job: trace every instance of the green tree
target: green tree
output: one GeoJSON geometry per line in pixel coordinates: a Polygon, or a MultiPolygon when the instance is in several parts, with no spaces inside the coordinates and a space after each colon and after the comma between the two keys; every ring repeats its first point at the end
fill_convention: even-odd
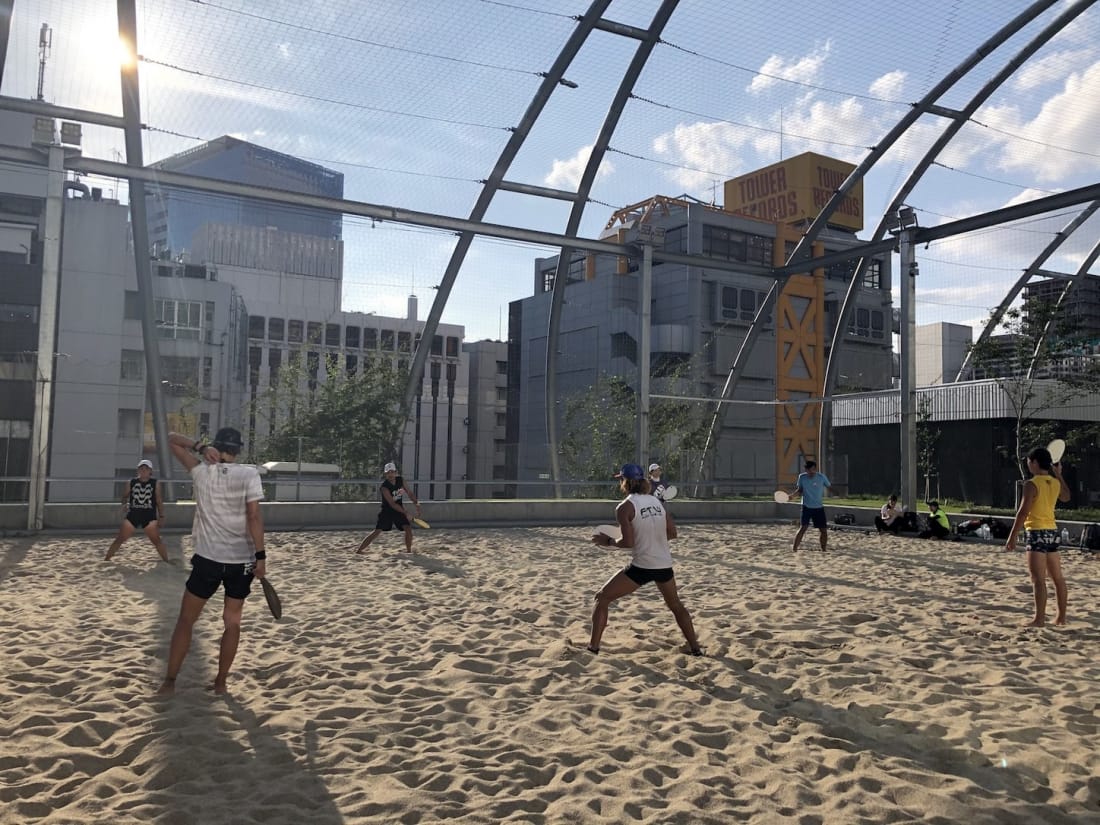
{"type": "MultiPolygon", "coordinates": [[[[636,393],[621,376],[604,375],[599,383],[566,398],[564,404],[564,436],[561,441],[562,469],[568,478],[597,480],[592,487],[574,491],[577,496],[608,495],[608,479],[613,469],[636,454],[636,393]]],[[[658,457],[666,473],[679,467],[684,452],[703,448],[708,427],[706,412],[701,405],[666,399],[653,399],[650,408],[650,443],[642,455],[658,457]]]]}
{"type": "MultiPolygon", "coordinates": [[[[931,400],[925,396],[918,399],[917,410],[916,443],[918,472],[924,477],[925,483],[924,499],[939,498],[939,494],[933,495],[931,491],[931,480],[933,476],[938,476],[938,445],[942,433],[939,427],[932,423],[932,407],[931,400]]],[[[907,505],[914,506],[911,502],[907,505]]]]}
{"type": "Polygon", "coordinates": [[[1000,326],[1004,333],[975,343],[971,348],[971,363],[976,378],[992,378],[998,383],[1013,412],[1015,441],[1013,455],[1022,479],[1027,479],[1026,452],[1031,445],[1046,443],[1057,434],[1055,422],[1035,420],[1039,414],[1077,398],[1100,390],[1100,361],[1083,347],[1078,325],[1064,312],[1059,312],[1054,303],[1042,300],[1030,300],[1022,307],[1012,307],[1005,314],[1000,326]]]}
{"type": "Polygon", "coordinates": [[[385,360],[375,361],[363,360],[354,374],[344,372],[339,357],[303,357],[296,351],[281,369],[277,381],[252,406],[258,425],[265,424],[271,435],[259,438],[259,451],[270,460],[297,461],[300,445],[302,461],[338,464],[344,478],[376,478],[386,460],[399,409],[407,372],[395,369],[385,360]]]}

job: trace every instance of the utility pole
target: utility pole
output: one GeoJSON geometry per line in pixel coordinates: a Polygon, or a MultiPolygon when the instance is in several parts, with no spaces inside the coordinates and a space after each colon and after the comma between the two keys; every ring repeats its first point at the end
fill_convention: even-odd
{"type": "Polygon", "coordinates": [[[643,223],[638,226],[638,239],[642,249],[642,260],[640,289],[639,334],[637,419],[636,423],[638,463],[643,467],[648,466],[649,435],[652,298],[652,270],[654,245],[663,243],[664,229],[643,223]]]}
{"type": "Polygon", "coordinates": [[[890,231],[897,236],[900,261],[900,360],[900,437],[901,493],[903,504],[916,510],[917,480],[916,453],[916,342],[915,298],[918,267],[915,257],[914,238],[918,227],[915,212],[911,207],[902,206],[890,231]]]}

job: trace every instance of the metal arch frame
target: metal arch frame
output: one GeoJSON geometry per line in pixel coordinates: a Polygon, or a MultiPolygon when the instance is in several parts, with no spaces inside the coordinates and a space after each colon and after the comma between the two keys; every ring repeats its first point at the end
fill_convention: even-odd
{"type": "MultiPolygon", "coordinates": [[[[1073,233],[1091,217],[1100,207],[1100,200],[1095,200],[1090,203],[1064,227],[1054,237],[1049,243],[1023,272],[991,314],[974,346],[982,344],[990,337],[1003,319],[1009,308],[1027,284],[1041,269],[1043,265],[1073,233]]],[[[967,353],[954,380],[963,381],[970,368],[973,348],[967,353]]]]}
{"type": "MultiPolygon", "coordinates": [[[[564,235],[573,236],[577,234],[588,196],[613,134],[637,79],[649,58],[679,0],[664,0],[653,16],[649,28],[642,32],[633,31],[624,35],[638,37],[639,45],[621,80],[593,146],[578,186],[578,192],[569,216],[564,235]]],[[[558,432],[556,414],[558,347],[562,308],[573,247],[563,246],[559,252],[550,306],[546,351],[545,386],[545,415],[551,475],[555,488],[555,496],[560,497],[560,464],[558,456],[558,432]]],[[[645,452],[647,445],[637,445],[639,451],[645,452]]]]}
{"type": "MultiPolygon", "coordinates": [[[[876,228],[870,242],[875,243],[883,239],[897,211],[942,150],[968,122],[969,117],[1037,51],[1059,32],[1097,1],[1079,0],[1050,23],[1024,46],[1016,55],[978,90],[964,108],[955,113],[937,109],[937,113],[950,116],[950,122],[914,167],[907,179],[899,188],[876,228]]],[[[838,317],[826,365],[821,395],[830,397],[834,390],[839,364],[839,355],[847,340],[847,328],[856,307],[856,298],[862,290],[862,278],[871,259],[863,256],[859,261],[846,291],[845,298],[838,317]]],[[[826,437],[831,425],[831,408],[826,406],[822,410],[819,420],[818,441],[819,451],[829,459],[826,437]]],[[[1056,245],[1040,258],[1044,262],[1056,245]]],[[[1017,285],[1016,290],[1026,281],[1025,277],[1017,285]]],[[[1041,262],[1032,266],[1037,269],[1041,262]]]]}
{"type": "MultiPolygon", "coordinates": [[[[519,123],[514,129],[484,185],[469,215],[469,221],[482,221],[496,193],[506,187],[504,177],[554,91],[564,77],[564,73],[599,22],[612,0],[594,0],[578,23],[540,84],[519,123]]],[[[444,272],[413,357],[400,411],[391,440],[391,449],[397,454],[402,434],[422,382],[424,369],[434,336],[450,294],[476,233],[465,230],[459,233],[459,239],[444,272]]]]}
{"type": "MultiPolygon", "coordinates": [[[[872,149],[836,190],[810,225],[788,259],[788,265],[797,264],[810,257],[811,246],[826,225],[829,218],[851,190],[916,121],[926,113],[937,111],[936,101],[957,82],[1001,45],[1059,0],[1037,0],[1031,6],[1000,29],[944,77],[912,107],[872,149]]],[[[727,376],[720,399],[727,399],[736,387],[746,366],[747,358],[760,334],[763,325],[762,320],[771,310],[777,295],[790,276],[785,274],[776,279],[760,304],[727,376]]],[[[699,472],[701,476],[722,412],[722,406],[717,404],[700,461],[699,472]]]]}
{"type": "Polygon", "coordinates": [[[1098,241],[1083,261],[1077,271],[1067,282],[1059,296],[1055,306],[1054,311],[1048,319],[1033,351],[1027,374],[1026,379],[1032,381],[1039,357],[1058,311],[1062,308],[1071,293],[1087,275],[1090,268],[1100,255],[1100,241],[1098,241]]]}

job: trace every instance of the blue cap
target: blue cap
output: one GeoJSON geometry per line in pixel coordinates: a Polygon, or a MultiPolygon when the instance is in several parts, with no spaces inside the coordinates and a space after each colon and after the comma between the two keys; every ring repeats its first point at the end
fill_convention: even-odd
{"type": "Polygon", "coordinates": [[[619,473],[614,476],[616,478],[624,478],[628,480],[640,480],[645,478],[645,472],[640,465],[632,463],[623,464],[619,473]]]}

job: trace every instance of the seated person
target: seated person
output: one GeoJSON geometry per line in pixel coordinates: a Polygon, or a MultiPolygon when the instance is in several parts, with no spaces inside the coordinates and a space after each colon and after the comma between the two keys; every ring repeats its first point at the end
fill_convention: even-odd
{"type": "Polygon", "coordinates": [[[900,530],[903,524],[903,509],[898,503],[898,498],[896,494],[890,494],[888,501],[880,508],[880,515],[875,517],[875,524],[878,532],[881,533],[888,529],[896,535],[900,530]]]}
{"type": "Polygon", "coordinates": [[[939,507],[938,501],[934,500],[927,503],[930,509],[927,519],[927,527],[919,534],[920,538],[929,538],[944,539],[950,536],[950,526],[946,514],[939,507]]]}

